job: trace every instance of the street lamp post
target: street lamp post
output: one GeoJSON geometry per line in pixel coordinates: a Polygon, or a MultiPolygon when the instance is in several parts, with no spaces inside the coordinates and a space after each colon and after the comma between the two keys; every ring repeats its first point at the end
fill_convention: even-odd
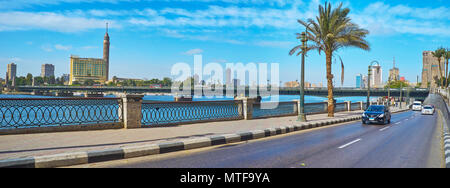
{"type": "Polygon", "coordinates": [[[300,93],[300,102],[298,114],[298,121],[302,122],[306,122],[307,121],[306,116],[304,112],[304,98],[305,80],[305,56],[307,48],[307,41],[306,32],[301,33],[302,50],[301,69],[301,74],[300,93]]]}
{"type": "Polygon", "coordinates": [[[400,106],[400,110],[402,107],[402,94],[403,86],[403,82],[400,82],[400,100],[399,98],[400,106]]]}

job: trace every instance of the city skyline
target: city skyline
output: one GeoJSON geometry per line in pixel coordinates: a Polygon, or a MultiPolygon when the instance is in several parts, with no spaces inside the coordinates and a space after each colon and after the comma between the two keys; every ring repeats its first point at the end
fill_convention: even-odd
{"type": "MultiPolygon", "coordinates": [[[[18,21],[14,23],[0,19],[0,37],[5,44],[0,51],[0,68],[12,62],[19,65],[16,75],[21,76],[31,73],[36,76],[40,74],[40,66],[47,63],[55,65],[55,77],[70,73],[70,54],[76,54],[85,57],[98,57],[103,49],[99,38],[103,36],[105,24],[110,23],[109,32],[112,38],[111,44],[109,77],[136,78],[147,79],[169,77],[171,65],[181,62],[193,63],[193,54],[202,54],[205,62],[232,63],[280,63],[281,80],[285,82],[299,79],[300,65],[300,57],[288,55],[289,49],[298,44],[294,34],[305,30],[295,20],[310,18],[317,12],[317,5],[323,1],[302,1],[296,2],[287,0],[253,3],[246,1],[227,1],[211,2],[193,1],[183,2],[177,1],[170,5],[161,1],[139,2],[119,1],[115,4],[102,1],[76,1],[72,2],[58,1],[52,4],[25,2],[21,5],[12,2],[3,4],[0,8],[2,14],[9,13],[9,19],[18,21]],[[71,25],[63,24],[54,20],[37,25],[21,20],[24,15],[28,15],[30,19],[58,17],[71,25]]],[[[352,8],[350,16],[354,21],[370,31],[368,39],[373,49],[369,52],[352,49],[338,51],[346,66],[345,75],[367,74],[367,67],[371,60],[378,60],[386,71],[392,66],[392,57],[396,56],[396,67],[402,69],[407,80],[415,81],[417,76],[421,74],[422,52],[435,49],[440,46],[448,47],[450,35],[448,10],[443,1],[438,0],[425,4],[419,1],[412,1],[405,5],[398,1],[385,1],[369,2],[345,1],[344,6],[352,8]],[[387,13],[382,19],[376,15],[382,11],[387,13]],[[393,20],[396,24],[387,23],[389,19],[393,20]],[[419,14],[420,10],[429,14],[419,14]]],[[[324,72],[325,63],[324,56],[319,56],[316,50],[308,53],[306,67],[314,71],[307,72],[306,77],[311,82],[325,84],[326,78],[324,72]]],[[[354,86],[355,80],[354,76],[345,76],[344,86],[354,86]]],[[[340,78],[340,67],[335,63],[333,67],[334,78],[340,78]]],[[[0,71],[0,77],[5,77],[6,71],[0,71]]],[[[388,70],[381,77],[388,78],[388,70]]]]}

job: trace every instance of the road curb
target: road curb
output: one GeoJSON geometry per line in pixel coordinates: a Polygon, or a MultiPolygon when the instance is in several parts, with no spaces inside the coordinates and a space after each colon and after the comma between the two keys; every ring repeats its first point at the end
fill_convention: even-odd
{"type": "MultiPolygon", "coordinates": [[[[155,144],[151,144],[140,146],[129,146],[113,149],[93,151],[83,152],[65,153],[54,155],[41,156],[21,158],[14,159],[0,160],[0,168],[50,168],[68,166],[116,160],[153,155],[180,151],[200,148],[220,145],[232,143],[252,140],[290,133],[325,126],[341,123],[354,121],[362,119],[360,115],[353,115],[345,118],[312,122],[307,122],[296,125],[283,126],[276,128],[270,128],[262,130],[257,130],[237,133],[233,134],[217,135],[173,142],[166,142],[155,144]]],[[[410,109],[397,111],[391,113],[399,113],[410,109]]],[[[449,139],[447,148],[450,148],[450,139],[449,139]]],[[[445,154],[450,159],[450,152],[445,154]]]]}
{"type": "Polygon", "coordinates": [[[447,168],[450,168],[450,136],[449,129],[448,131],[445,125],[444,128],[443,136],[444,146],[444,151],[445,165],[446,163],[445,167],[447,168]]]}

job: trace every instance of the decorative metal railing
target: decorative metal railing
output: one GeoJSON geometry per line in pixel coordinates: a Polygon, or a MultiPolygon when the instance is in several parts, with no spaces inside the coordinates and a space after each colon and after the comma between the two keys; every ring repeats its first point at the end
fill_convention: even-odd
{"type": "Polygon", "coordinates": [[[243,101],[193,101],[189,102],[142,102],[142,117],[141,124],[144,126],[152,126],[167,125],[198,122],[210,121],[233,120],[243,119],[241,105],[243,101]]]}
{"type": "Polygon", "coordinates": [[[121,111],[119,105],[119,98],[2,98],[0,101],[0,129],[41,127],[56,126],[62,126],[86,124],[91,124],[112,123],[121,121],[121,111]]]}
{"type": "Polygon", "coordinates": [[[336,103],[335,110],[335,112],[348,111],[347,105],[349,105],[345,102],[341,103],[336,103]]]}
{"type": "Polygon", "coordinates": [[[357,110],[361,110],[361,103],[359,102],[355,102],[357,103],[351,103],[351,110],[353,111],[357,110]]]}
{"type": "Polygon", "coordinates": [[[270,117],[283,116],[296,115],[297,113],[296,108],[297,102],[293,101],[291,102],[279,102],[277,106],[276,103],[264,103],[270,106],[274,105],[273,106],[276,108],[267,109],[263,109],[267,107],[262,107],[262,103],[257,103],[253,104],[253,118],[259,118],[270,117]]]}
{"type": "Polygon", "coordinates": [[[327,102],[320,102],[318,103],[305,103],[305,108],[304,110],[305,114],[311,114],[326,113],[327,111],[327,102]]]}

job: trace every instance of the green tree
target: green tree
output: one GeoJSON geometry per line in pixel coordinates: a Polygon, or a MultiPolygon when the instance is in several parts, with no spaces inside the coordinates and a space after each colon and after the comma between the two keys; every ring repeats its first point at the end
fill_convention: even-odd
{"type": "Polygon", "coordinates": [[[407,82],[398,80],[396,81],[391,81],[387,86],[386,84],[385,88],[398,88],[405,87],[409,87],[409,84],[407,82]]]}
{"type": "Polygon", "coordinates": [[[85,80],[83,84],[85,86],[92,86],[96,83],[92,80],[90,79],[86,80],[85,80]]]}
{"type": "Polygon", "coordinates": [[[32,85],[33,79],[33,75],[30,73],[28,73],[26,77],[26,85],[32,85]]]}
{"type": "Polygon", "coordinates": [[[439,48],[433,52],[432,51],[432,55],[438,59],[438,65],[440,78],[437,79],[439,80],[441,84],[437,84],[440,85],[442,88],[444,85],[444,79],[440,79],[444,77],[442,71],[441,64],[441,60],[443,57],[446,51],[443,47],[441,47],[439,48]]]}
{"type": "Polygon", "coordinates": [[[164,77],[162,81],[162,85],[165,87],[171,87],[172,83],[172,79],[167,77],[164,77]]]}
{"type": "Polygon", "coordinates": [[[44,79],[41,77],[39,76],[34,78],[35,82],[35,85],[38,86],[45,84],[44,83],[44,79]]]}
{"type": "MultiPolygon", "coordinates": [[[[369,34],[368,30],[360,28],[357,24],[353,23],[348,16],[350,9],[348,8],[342,8],[342,3],[339,4],[337,8],[333,9],[332,10],[331,3],[325,3],[325,6],[319,5],[319,14],[315,20],[309,19],[305,22],[301,20],[298,20],[299,23],[308,29],[307,36],[308,41],[313,42],[307,48],[306,50],[318,50],[319,53],[324,52],[326,56],[326,73],[328,93],[328,117],[334,117],[333,77],[332,70],[332,58],[334,53],[338,50],[345,47],[354,47],[369,51],[370,47],[368,42],[364,38],[369,34]]],[[[289,54],[292,55],[300,49],[299,56],[302,52],[300,44],[292,49],[289,54]]],[[[297,39],[300,39],[300,34],[297,34],[297,39]]]]}
{"type": "Polygon", "coordinates": [[[443,52],[443,57],[445,60],[446,65],[446,69],[445,74],[446,74],[445,79],[446,77],[445,82],[445,86],[448,87],[449,83],[448,81],[449,77],[448,67],[450,56],[450,51],[448,48],[445,52],[444,54],[443,52]]]}

